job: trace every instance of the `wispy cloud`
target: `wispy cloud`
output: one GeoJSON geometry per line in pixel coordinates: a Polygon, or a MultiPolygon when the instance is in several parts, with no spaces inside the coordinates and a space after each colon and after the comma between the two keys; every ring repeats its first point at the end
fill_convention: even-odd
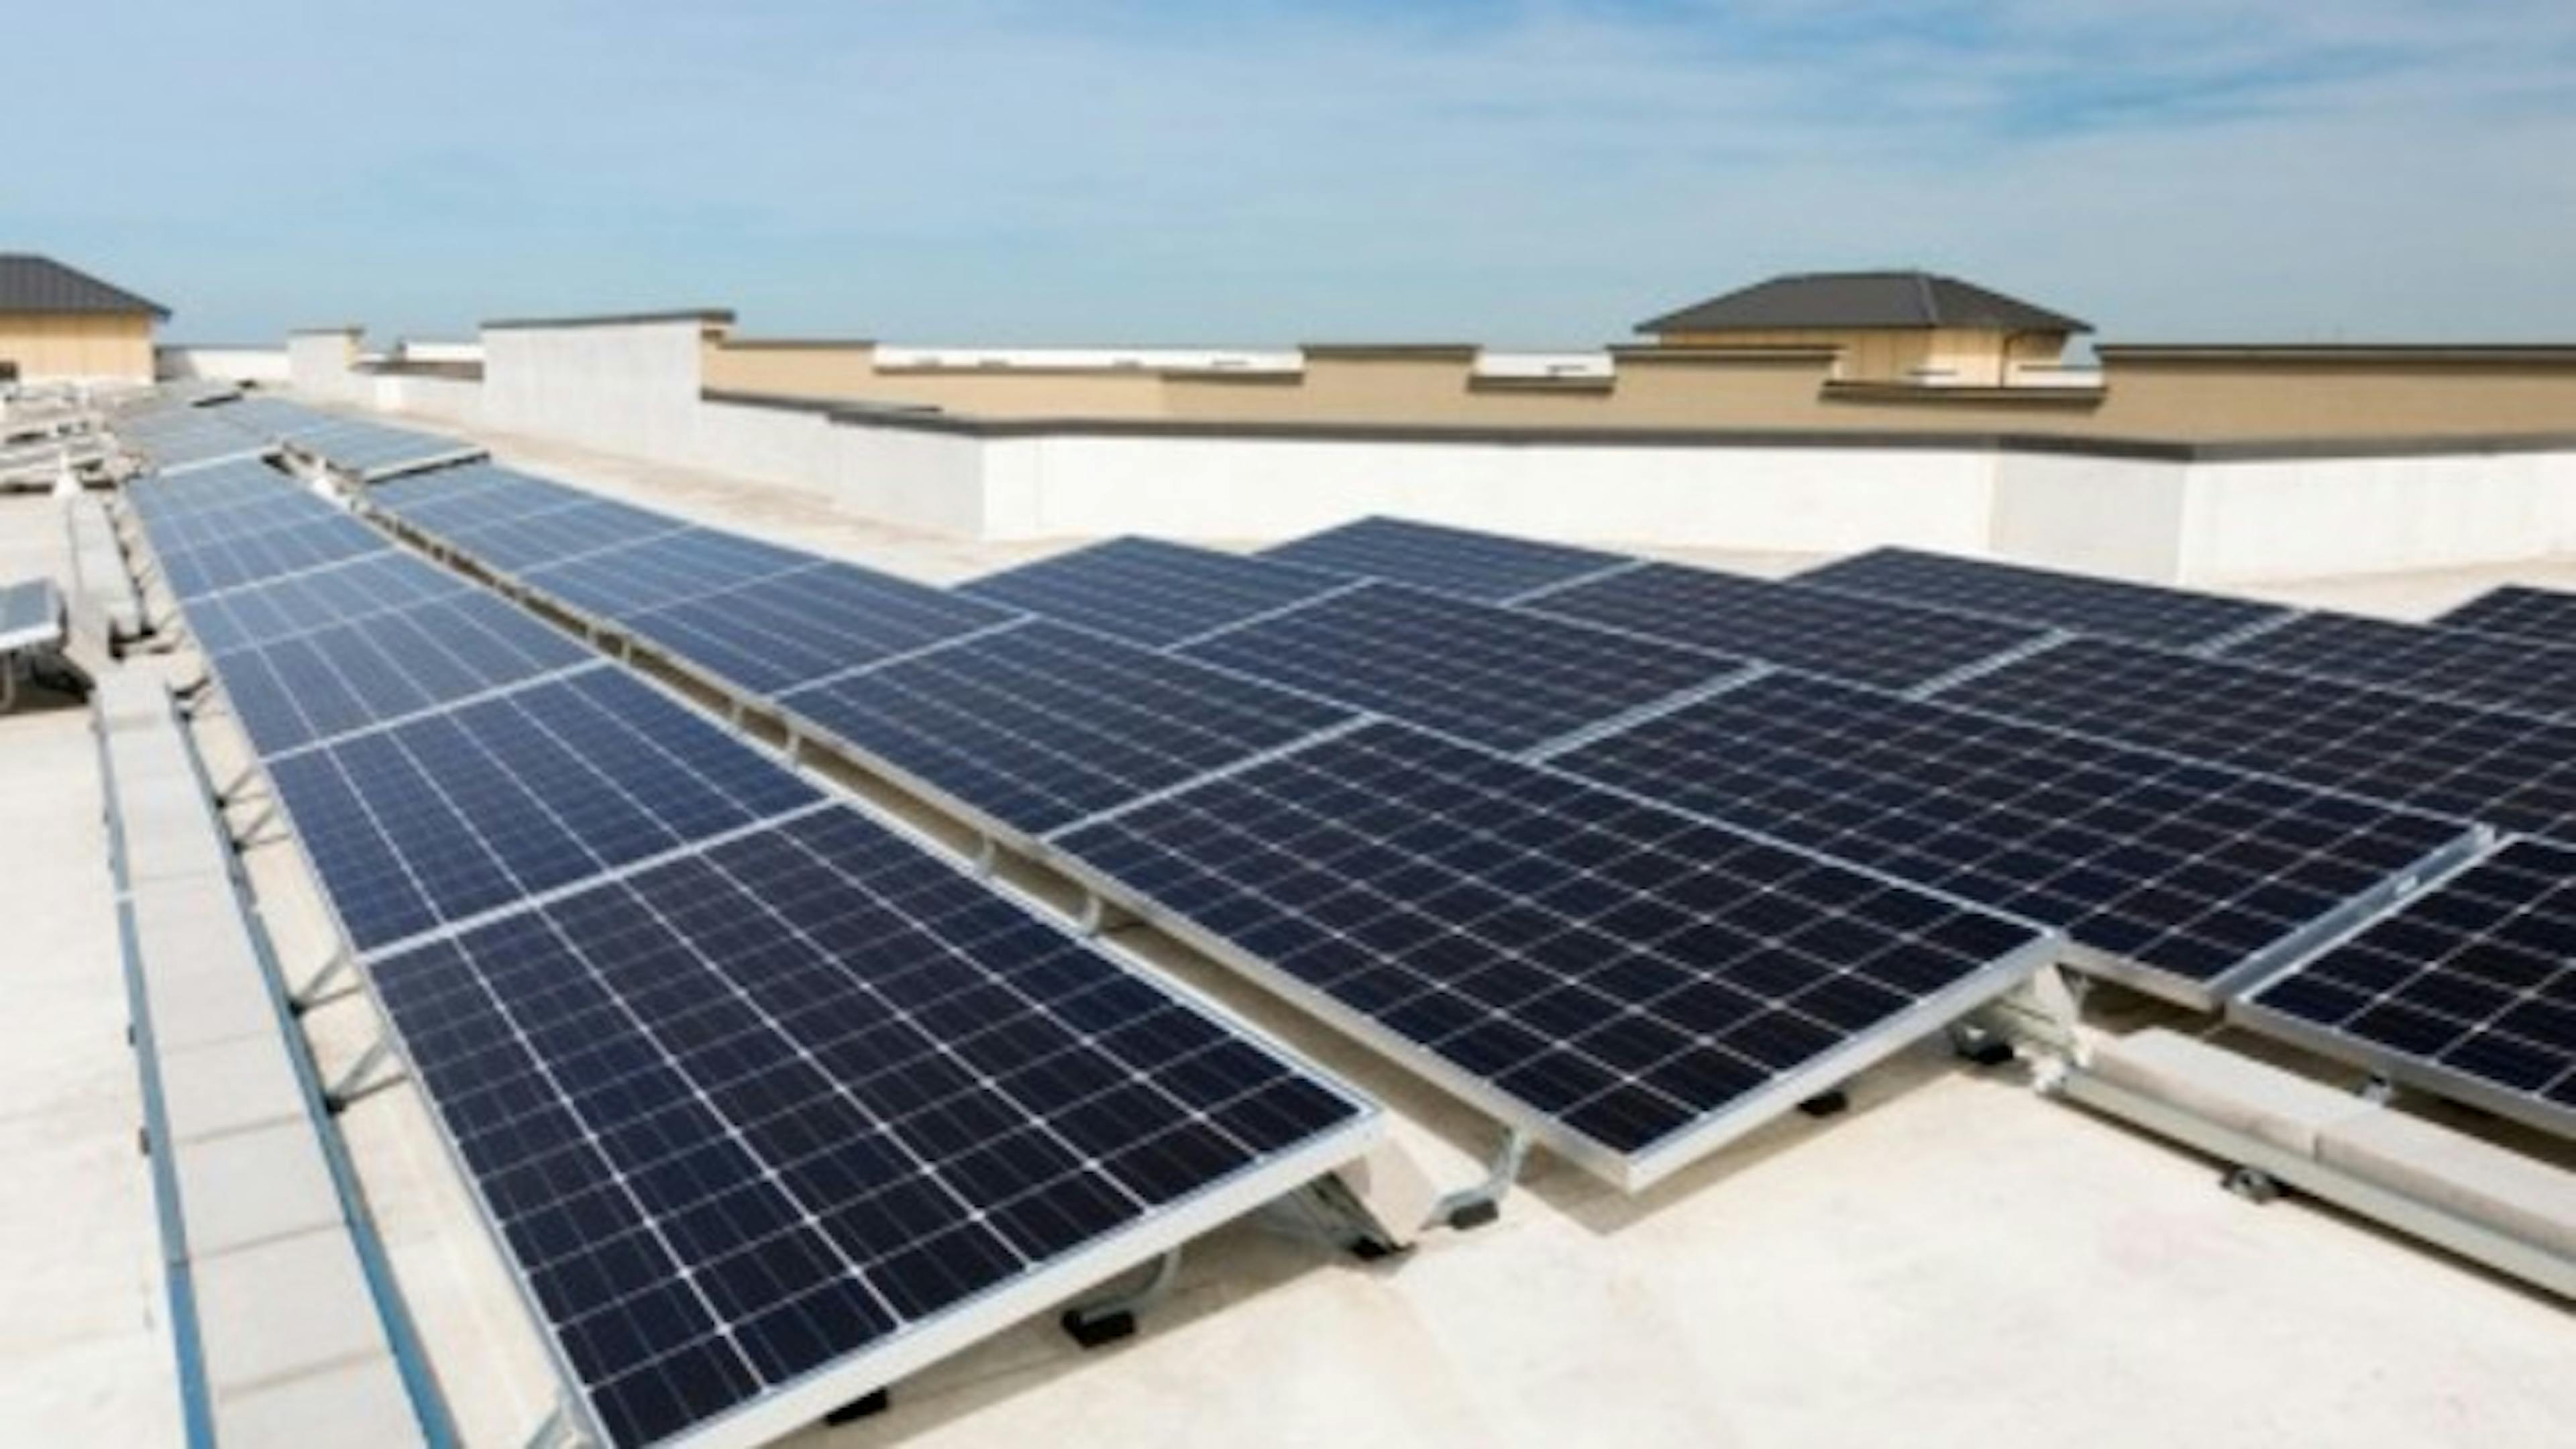
{"type": "Polygon", "coordinates": [[[60,145],[17,157],[1,209],[17,242],[70,252],[180,305],[182,334],[246,333],[350,314],[388,329],[451,330],[511,310],[730,301],[762,325],[941,339],[1241,339],[1397,335],[1599,341],[1655,309],[1786,267],[1916,263],[1960,271],[2088,315],[2117,336],[2576,335],[2576,174],[2576,9],[2521,0],[2463,7],[2376,0],[2307,7],[2101,0],[1359,4],[868,0],[861,4],[473,3],[347,11],[326,25],[296,6],[245,4],[45,13],[19,22],[35,52],[103,57],[24,74],[26,112],[99,118],[60,145]]]}

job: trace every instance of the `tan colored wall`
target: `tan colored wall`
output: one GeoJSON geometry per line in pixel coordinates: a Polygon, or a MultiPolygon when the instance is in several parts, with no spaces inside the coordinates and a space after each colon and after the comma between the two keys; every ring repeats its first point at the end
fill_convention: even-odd
{"type": "Polygon", "coordinates": [[[2249,358],[2230,362],[2180,363],[2120,359],[2115,354],[2105,360],[2106,398],[2085,431],[2111,435],[2210,439],[2576,433],[2576,360],[2484,364],[2438,360],[2314,363],[2249,358]]]}
{"type": "Polygon", "coordinates": [[[970,416],[1151,418],[1164,416],[1163,374],[1149,370],[1069,370],[882,367],[871,343],[758,343],[746,345],[709,340],[703,365],[708,389],[816,399],[842,399],[930,407],[970,416]]]}
{"type": "Polygon", "coordinates": [[[32,381],[53,378],[115,378],[149,383],[154,373],[152,318],[141,314],[20,314],[0,315],[0,361],[15,361],[22,380],[32,381]]]}

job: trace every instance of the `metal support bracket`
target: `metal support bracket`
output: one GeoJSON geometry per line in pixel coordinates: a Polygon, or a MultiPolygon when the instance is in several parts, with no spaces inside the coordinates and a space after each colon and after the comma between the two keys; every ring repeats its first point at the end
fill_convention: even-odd
{"type": "Polygon", "coordinates": [[[1329,1174],[1263,1207],[1255,1219],[1260,1226],[1280,1236],[1350,1254],[1369,1263],[1407,1251],[1338,1175],[1329,1174]]]}
{"type": "Polygon", "coordinates": [[[336,978],[354,966],[354,955],[344,947],[335,950],[327,961],[301,987],[290,992],[290,1006],[299,1014],[316,1004],[326,987],[336,978]]]}
{"type": "Polygon", "coordinates": [[[587,1437],[579,1426],[577,1418],[559,1396],[555,1405],[525,1440],[524,1449],[573,1449],[588,1442],[587,1437]]]}
{"type": "Polygon", "coordinates": [[[2376,1105],[2385,1107],[2395,1102],[2399,1094],[2397,1084],[2385,1074],[2374,1073],[2358,1088],[2358,1093],[2364,1100],[2376,1105]]]}
{"type": "Polygon", "coordinates": [[[257,837],[264,828],[280,817],[279,804],[274,800],[270,800],[262,806],[258,813],[244,826],[232,833],[232,845],[236,854],[242,853],[258,842],[257,837]]]}
{"type": "Polygon", "coordinates": [[[999,860],[998,847],[992,835],[978,833],[972,866],[973,872],[979,880],[989,880],[993,875],[999,860]]]}
{"type": "Polygon", "coordinates": [[[357,1101],[402,1080],[403,1073],[396,1071],[367,1081],[380,1062],[390,1057],[392,1049],[390,1038],[381,1035],[324,1091],[326,1105],[335,1116],[357,1101]]]}
{"type": "Polygon", "coordinates": [[[1128,1292],[1066,1309],[1060,1317],[1061,1327],[1084,1349],[1094,1348],[1132,1336],[1136,1330],[1135,1316],[1168,1295],[1178,1275],[1183,1250],[1176,1246],[1162,1254],[1152,1266],[1150,1277],[1140,1287],[1128,1292]]]}
{"type": "Polygon", "coordinates": [[[1444,1224],[1455,1230],[1466,1231],[1497,1220],[1501,1203],[1518,1180],[1531,1145],[1530,1134],[1518,1126],[1509,1128],[1489,1162],[1486,1176],[1477,1184],[1442,1195],[1434,1204],[1424,1226],[1444,1224]]]}

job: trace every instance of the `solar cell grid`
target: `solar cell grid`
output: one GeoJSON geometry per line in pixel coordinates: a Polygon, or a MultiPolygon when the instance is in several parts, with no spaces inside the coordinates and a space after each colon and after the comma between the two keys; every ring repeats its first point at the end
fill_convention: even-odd
{"type": "Polygon", "coordinates": [[[1744,669],[1738,659],[1385,583],[1371,583],[1209,636],[1180,650],[1180,654],[1507,752],[1528,749],[1744,669]]]}
{"type": "Polygon", "coordinates": [[[203,510],[227,509],[290,495],[297,487],[291,477],[257,458],[215,463],[174,475],[152,475],[135,481],[127,489],[126,500],[135,513],[147,523],[203,510]]]}
{"type": "Polygon", "coordinates": [[[269,582],[286,575],[391,548],[385,537],[355,519],[337,513],[310,521],[159,556],[163,576],[174,594],[187,601],[230,589],[269,582]]]}
{"type": "Polygon", "coordinates": [[[542,675],[602,662],[584,647],[502,600],[481,593],[436,599],[222,656],[220,674],[225,694],[259,753],[271,757],[329,738],[542,675]]]}
{"type": "Polygon", "coordinates": [[[1777,673],[1696,701],[1555,758],[1563,769],[2063,929],[2096,968],[2149,973],[2139,984],[2201,1007],[2344,912],[2391,892],[2439,856],[2469,847],[2468,825],[2164,755],[1815,679],[1777,673]]]}
{"type": "Polygon", "coordinates": [[[782,696],[782,705],[854,749],[1014,829],[1036,835],[1347,722],[1352,712],[1097,635],[1040,621],[990,633],[782,696]]]}
{"type": "Polygon", "coordinates": [[[2052,941],[2038,929],[1543,769],[1374,722],[1059,834],[1055,847],[1196,935],[1255,963],[1400,1055],[1423,1054],[1456,1090],[1539,1127],[1559,1149],[1633,1188],[1853,1070],[2034,969],[2052,941]]]}
{"type": "Polygon", "coordinates": [[[822,561],[813,555],[715,530],[690,527],[527,571],[522,581],[570,608],[602,618],[620,620],[681,601],[741,587],[765,577],[814,567],[822,561]]]}
{"type": "Polygon", "coordinates": [[[2501,1112],[2562,1132],[2576,1132],[2576,849],[2541,839],[2519,839],[2249,995],[2241,1014],[2254,1024],[2391,1073],[2397,1079],[2472,1098],[2501,1112]]]}
{"type": "Polygon", "coordinates": [[[1905,690],[2047,637],[2046,628],[1672,565],[1648,564],[1539,594],[1519,607],[1883,688],[1905,690]]]}
{"type": "Polygon", "coordinates": [[[1163,647],[1351,585],[1349,579],[1284,563],[1126,536],[966,582],[958,591],[1153,647],[1163,647]]]}
{"type": "Polygon", "coordinates": [[[1195,1204],[1239,1193],[1238,1211],[1353,1152],[1371,1120],[1359,1102],[1032,917],[845,808],[834,807],[376,965],[372,973],[423,1083],[611,1443],[659,1441],[842,1363],[860,1377],[849,1397],[879,1383],[857,1359],[1012,1290],[1048,1292],[1043,1276],[1195,1204]]]}
{"type": "Polygon", "coordinates": [[[771,694],[1021,617],[997,605],[847,565],[828,563],[759,578],[727,591],[621,619],[621,626],[674,656],[753,693],[771,694]]]}
{"type": "Polygon", "coordinates": [[[1798,583],[1908,600],[1940,607],[2021,620],[2098,636],[2179,648],[2199,646],[2285,613],[2281,606],[2112,579],[1898,548],[1881,548],[1813,568],[1795,577],[1798,583]]]}
{"type": "Polygon", "coordinates": [[[2562,716],[2576,710],[2576,646],[2556,647],[2535,641],[2339,614],[2309,613],[2222,649],[2219,655],[2271,667],[2523,711],[2562,716]]]}
{"type": "Polygon", "coordinates": [[[816,801],[816,791],[756,751],[629,674],[602,667],[545,680],[442,713],[351,736],[267,762],[268,771],[353,945],[371,950],[676,847],[765,820],[816,801]]]}
{"type": "Polygon", "coordinates": [[[1630,562],[1618,554],[1388,517],[1368,517],[1263,550],[1259,557],[1347,575],[1385,579],[1470,599],[1499,603],[1529,591],[1630,562]]]}
{"type": "Polygon", "coordinates": [[[310,494],[278,487],[269,493],[231,506],[152,516],[146,520],[146,531],[158,552],[175,553],[225,540],[334,517],[338,512],[330,504],[310,494]]]}
{"type": "Polygon", "coordinates": [[[2076,639],[1940,690],[1945,701],[2517,830],[2562,834],[2576,828],[2576,724],[2258,667],[2240,662],[2179,655],[2102,640],[2076,639]]]}
{"type": "Polygon", "coordinates": [[[462,525],[441,532],[448,545],[493,569],[511,574],[654,536],[682,531],[688,526],[668,515],[604,499],[593,499],[494,521],[462,525]]]}
{"type": "Polygon", "coordinates": [[[33,579],[16,582],[0,588],[0,648],[19,648],[51,642],[60,637],[63,606],[60,593],[49,579],[33,579]]]}
{"type": "Polygon", "coordinates": [[[397,551],[386,550],[264,584],[249,585],[191,603],[185,617],[188,630],[202,652],[217,656],[343,624],[381,611],[399,609],[469,591],[473,587],[454,574],[397,551]]]}
{"type": "Polygon", "coordinates": [[[440,460],[478,456],[482,449],[460,439],[351,419],[300,435],[297,446],[337,468],[363,476],[380,470],[414,467],[440,460]]]}
{"type": "Polygon", "coordinates": [[[2576,643],[2576,593],[2517,585],[2495,587],[2432,620],[2437,627],[2525,637],[2560,645],[2576,643]]]}

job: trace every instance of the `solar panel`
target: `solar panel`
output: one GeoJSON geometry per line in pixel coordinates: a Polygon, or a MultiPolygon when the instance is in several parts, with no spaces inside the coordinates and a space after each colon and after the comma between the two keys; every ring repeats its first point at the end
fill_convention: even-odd
{"type": "Polygon", "coordinates": [[[651,537],[681,531],[688,526],[673,517],[627,504],[596,498],[565,506],[491,522],[458,527],[443,534],[443,540],[456,550],[499,572],[517,574],[536,567],[651,537]]]}
{"type": "Polygon", "coordinates": [[[1526,592],[1632,562],[1623,555],[1389,517],[1369,517],[1262,550],[1260,557],[1346,575],[1383,579],[1486,602],[1504,602],[1526,592]]]}
{"type": "Polygon", "coordinates": [[[2049,636],[2047,628],[1667,564],[1649,564],[1536,594],[1520,607],[1873,686],[1901,690],[1924,684],[1972,664],[2032,645],[2049,636]]]}
{"type": "Polygon", "coordinates": [[[158,553],[179,552],[213,543],[337,516],[332,505],[313,495],[279,487],[268,495],[227,507],[192,510],[146,519],[145,530],[158,553]]]}
{"type": "Polygon", "coordinates": [[[464,593],[366,617],[221,656],[220,677],[225,695],[259,754],[271,756],[533,678],[603,661],[585,647],[505,601],[483,594],[464,593]]]}
{"type": "Polygon", "coordinates": [[[1142,538],[1125,536],[966,582],[957,591],[1153,647],[1164,647],[1352,585],[1350,579],[1286,564],[1142,538]]]}
{"type": "Polygon", "coordinates": [[[473,587],[456,575],[404,553],[387,549],[264,584],[249,585],[191,603],[185,614],[187,629],[202,652],[217,656],[336,626],[371,614],[468,592],[473,587]]]}
{"type": "Polygon", "coordinates": [[[790,1431],[937,1356],[1356,1158],[1379,1129],[1373,1109],[1314,1072],[1056,930],[845,808],[828,808],[377,963],[370,972],[414,1069],[606,1443],[629,1446],[707,1432],[748,1444],[790,1431]]]}
{"type": "Polygon", "coordinates": [[[1505,751],[1531,748],[1744,669],[1741,660],[1390,584],[1371,583],[1209,636],[1178,651],[1183,655],[1505,751]]]}
{"type": "Polygon", "coordinates": [[[387,540],[361,521],[336,513],[308,522],[165,554],[156,551],[161,571],[172,592],[185,601],[247,585],[270,582],[282,576],[391,548],[387,540]]]}
{"type": "Polygon", "coordinates": [[[2528,640],[2331,613],[2307,613],[2223,648],[2219,655],[2271,667],[2499,707],[2560,716],[2576,711],[2576,647],[2555,647],[2528,640]]]}
{"type": "Polygon", "coordinates": [[[2181,648],[2202,645],[2284,614],[2283,607],[2253,601],[2044,569],[1889,547],[1829,563],[1796,576],[1797,582],[2019,620],[2109,638],[2181,648]]]}
{"type": "Polygon", "coordinates": [[[620,619],[620,626],[669,655],[726,682],[758,694],[770,694],[1021,618],[1000,606],[846,564],[819,563],[811,567],[762,576],[735,588],[620,619]]]}
{"type": "Polygon", "coordinates": [[[603,619],[622,620],[681,601],[740,587],[763,577],[815,566],[820,561],[813,555],[715,530],[691,527],[527,571],[519,581],[571,609],[603,619]]]}
{"type": "Polygon", "coordinates": [[[1945,701],[2513,829],[2547,832],[2576,826],[2576,725],[2215,659],[2205,659],[2094,639],[2063,643],[1940,690],[1945,701]]]}
{"type": "Polygon", "coordinates": [[[1243,761],[1351,720],[1352,712],[1084,631],[1039,621],[987,634],[782,696],[780,703],[836,742],[980,815],[1033,836],[1243,761]]]}
{"type": "Polygon", "coordinates": [[[468,464],[424,474],[411,475],[369,486],[360,498],[363,506],[391,515],[429,534],[444,536],[459,528],[488,525],[596,500],[596,495],[545,479],[486,464],[468,464]]]}
{"type": "Polygon", "coordinates": [[[1055,835],[1053,846],[1172,930],[1632,1191],[2022,980],[2048,958],[2056,940],[2037,928],[1535,767],[1378,721],[1055,835]]]}
{"type": "Polygon", "coordinates": [[[2528,637],[2555,644],[2576,643],[2576,593],[2519,585],[2508,585],[2489,590],[2430,621],[2437,627],[2528,637]]]}
{"type": "Polygon", "coordinates": [[[263,461],[255,458],[214,463],[174,475],[155,474],[136,480],[125,490],[128,506],[149,525],[167,518],[208,509],[227,509],[296,494],[294,479],[263,461]]]}
{"type": "Polygon", "coordinates": [[[343,472],[364,478],[482,456],[482,447],[456,438],[358,420],[339,420],[327,427],[302,432],[295,440],[298,447],[343,472]]]}
{"type": "Polygon", "coordinates": [[[374,950],[686,844],[767,820],[818,800],[818,792],[751,747],[624,671],[603,667],[542,681],[462,706],[268,760],[266,768],[353,945],[374,950]]]}
{"type": "Polygon", "coordinates": [[[2516,840],[2328,950],[2260,987],[2230,1012],[2244,1023],[2382,1073],[2563,1134],[2576,1135],[2576,954],[2576,847],[2530,838],[2516,840]]]}
{"type": "Polygon", "coordinates": [[[2466,824],[2214,766],[1808,677],[1774,673],[1679,707],[1553,759],[1563,769],[2065,930],[2084,966],[2200,1008],[2474,845],[2466,824]]]}
{"type": "Polygon", "coordinates": [[[63,635],[64,606],[60,593],[50,579],[23,580],[0,588],[0,649],[18,649],[59,642],[63,635]]]}

